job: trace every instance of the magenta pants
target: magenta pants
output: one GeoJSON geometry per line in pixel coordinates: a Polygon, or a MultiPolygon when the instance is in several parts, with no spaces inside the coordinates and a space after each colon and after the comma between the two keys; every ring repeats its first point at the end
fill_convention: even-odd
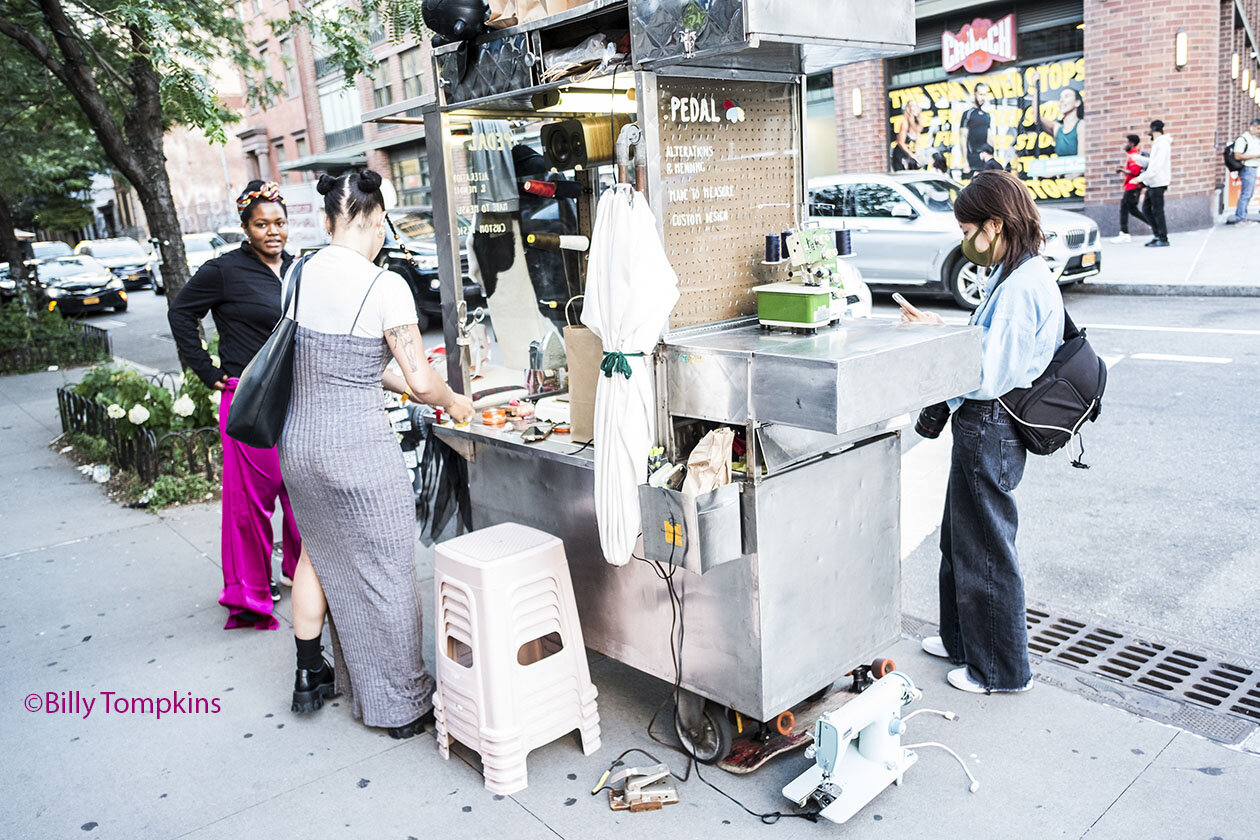
{"type": "Polygon", "coordinates": [[[301,539],[282,478],[276,448],[260,449],[242,444],[226,434],[226,422],[238,378],[230,378],[221,397],[219,423],[223,454],[221,544],[224,585],[218,602],[230,610],[225,629],[252,625],[260,629],[277,629],[279,625],[272,614],[273,606],[270,589],[273,536],[271,521],[278,496],[283,514],[283,551],[282,572],[292,579],[301,551],[301,539]]]}

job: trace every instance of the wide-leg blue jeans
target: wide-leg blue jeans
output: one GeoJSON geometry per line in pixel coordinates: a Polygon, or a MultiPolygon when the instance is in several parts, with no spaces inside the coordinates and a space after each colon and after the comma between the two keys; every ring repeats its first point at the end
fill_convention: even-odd
{"type": "Polygon", "coordinates": [[[953,452],[940,539],[942,557],[939,575],[941,636],[951,663],[967,666],[971,677],[991,691],[1021,690],[1031,679],[1027,640],[1024,586],[1016,555],[1017,510],[1013,493],[1023,476],[1027,453],[1007,412],[995,401],[965,401],[952,418],[953,452]]]}

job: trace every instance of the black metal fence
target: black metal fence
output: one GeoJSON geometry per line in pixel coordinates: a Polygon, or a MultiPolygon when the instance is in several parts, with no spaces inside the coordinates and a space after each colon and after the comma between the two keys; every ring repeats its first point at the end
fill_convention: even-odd
{"type": "MultiPolygon", "coordinates": [[[[210,482],[219,479],[220,462],[215,450],[220,441],[218,427],[202,427],[168,432],[159,437],[147,428],[126,428],[117,420],[109,416],[105,406],[64,388],[58,388],[57,393],[59,411],[63,432],[84,434],[103,439],[109,448],[111,464],[123,470],[134,470],[143,481],[152,483],[160,474],[181,471],[191,474],[203,474],[210,482]]],[[[161,374],[156,379],[169,375],[161,374]]]]}
{"type": "Polygon", "coordinates": [[[76,332],[53,338],[36,339],[29,344],[0,353],[0,373],[26,372],[53,365],[72,365],[106,360],[112,357],[112,340],[107,330],[84,323],[78,323],[76,332]]]}

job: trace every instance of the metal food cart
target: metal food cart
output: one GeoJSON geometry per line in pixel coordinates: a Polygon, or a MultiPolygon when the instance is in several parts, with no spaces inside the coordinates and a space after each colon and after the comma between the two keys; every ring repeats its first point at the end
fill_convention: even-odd
{"type": "MultiPolygon", "coordinates": [[[[584,259],[571,253],[519,281],[523,236],[543,215],[482,201],[495,191],[492,157],[508,144],[520,164],[542,145],[547,177],[581,184],[572,233],[590,235],[595,197],[613,175],[606,142],[630,119],[642,129],[638,171],[679,283],[680,299],[654,355],[659,440],[668,459],[682,463],[701,433],[719,424],[731,427],[743,444],[747,469],[735,477],[735,502],[723,508],[720,531],[738,535],[735,551],[704,556],[689,547],[674,578],[685,613],[677,732],[700,758],[720,759],[731,744],[727,708],[755,721],[771,721],[900,638],[900,433],[909,412],[976,387],[979,377],[979,336],[973,328],[848,319],[809,334],[759,328],[752,287],[766,279],[761,254],[765,235],[798,226],[804,221],[803,74],[911,48],[914,38],[912,0],[872,4],[855,0],[595,0],[557,15],[434,50],[436,94],[423,104],[439,255],[449,380],[464,393],[473,392],[460,260],[495,273],[498,289],[490,299],[490,317],[501,346],[554,315],[557,300],[541,300],[540,283],[560,289],[566,311],[583,290],[584,259]],[[556,76],[556,55],[602,33],[607,61],[579,75],[556,76]],[[565,121],[579,152],[554,147],[556,126],[565,121]],[[542,307],[523,316],[520,300],[532,296],[542,307]],[[494,243],[506,231],[516,244],[494,243]]],[[[602,556],[596,522],[592,450],[555,437],[526,444],[518,433],[475,422],[467,428],[435,427],[436,433],[467,459],[474,528],[515,521],[555,534],[565,543],[587,647],[663,680],[675,680],[670,594],[649,563],[612,566],[602,556]]],[[[503,365],[520,378],[522,348],[500,346],[503,365]]]]}

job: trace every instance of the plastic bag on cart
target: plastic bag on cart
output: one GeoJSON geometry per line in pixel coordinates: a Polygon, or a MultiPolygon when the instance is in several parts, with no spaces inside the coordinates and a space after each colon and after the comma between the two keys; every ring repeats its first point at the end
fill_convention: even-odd
{"type": "Polygon", "coordinates": [[[430,546],[447,536],[445,532],[453,519],[457,519],[461,534],[472,530],[467,465],[462,456],[444,442],[430,429],[425,440],[424,449],[418,468],[420,488],[417,497],[417,514],[419,538],[425,546],[430,546]]]}
{"type": "Polygon", "coordinates": [[[591,241],[588,281],[581,321],[601,339],[604,352],[597,384],[595,412],[595,502],[601,545],[606,560],[615,566],[629,562],[642,527],[637,486],[647,480],[648,454],[655,441],[655,403],[653,370],[649,358],[679,297],[677,275],[670,264],[646,198],[626,183],[607,190],[600,199],[591,241]]]}

